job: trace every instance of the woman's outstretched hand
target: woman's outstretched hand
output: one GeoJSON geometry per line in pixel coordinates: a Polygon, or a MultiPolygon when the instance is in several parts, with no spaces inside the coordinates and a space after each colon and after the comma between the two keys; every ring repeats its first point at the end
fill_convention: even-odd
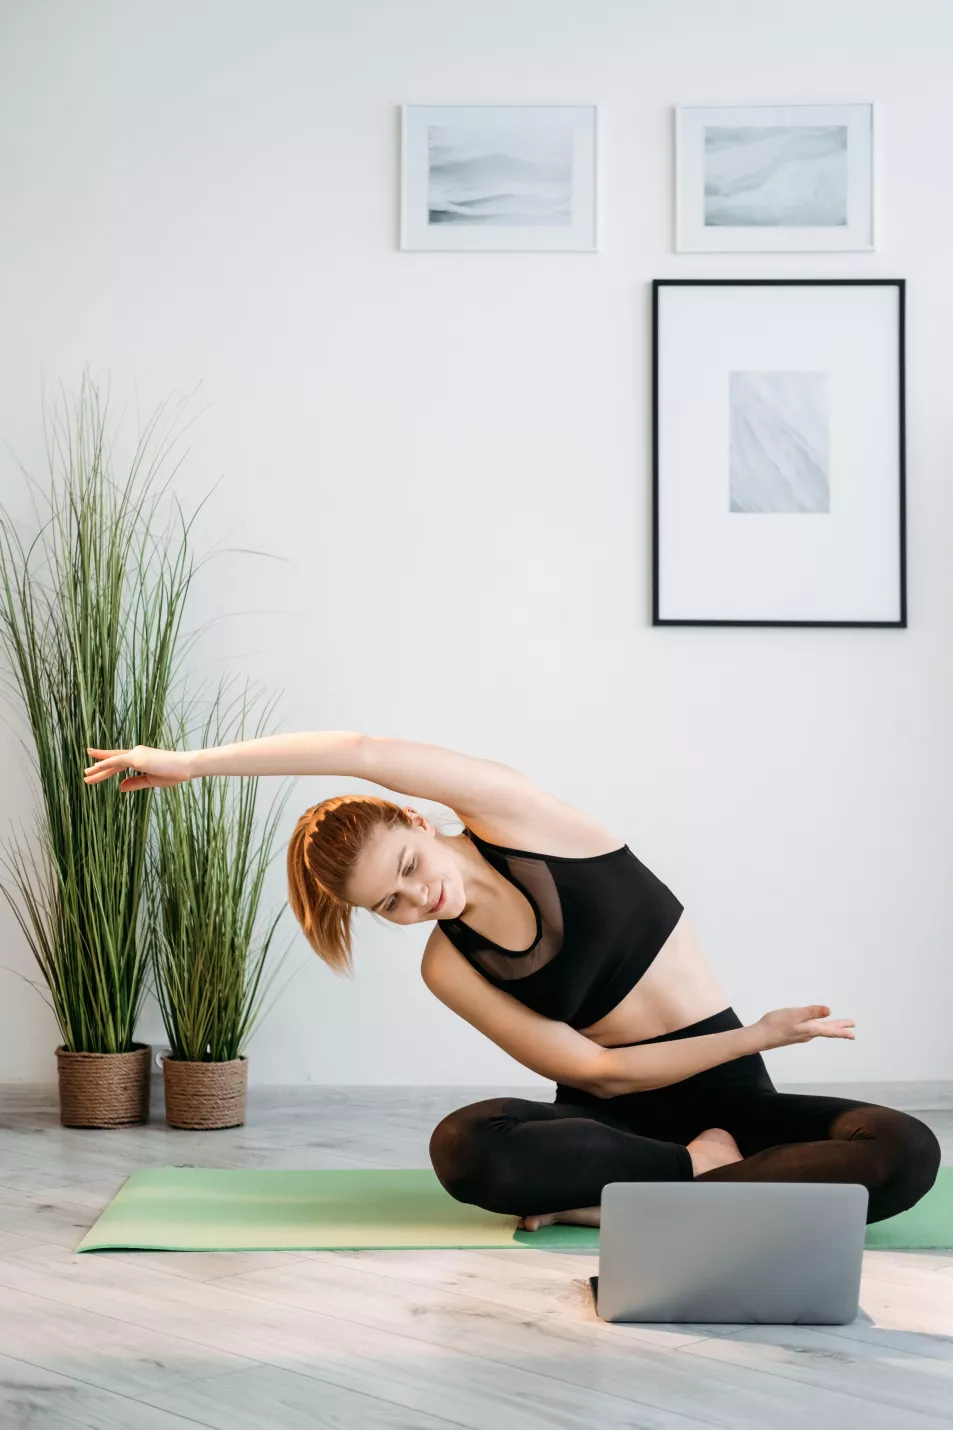
{"type": "Polygon", "coordinates": [[[753,1025],[761,1036],[760,1049],[766,1050],[809,1040],[817,1036],[853,1039],[854,1020],[848,1019],[829,1019],[830,1008],[825,1005],[809,1005],[807,1006],[774,1010],[766,1014],[753,1025]]]}
{"type": "Polygon", "coordinates": [[[87,747],[88,754],[94,757],[95,762],[83,772],[85,785],[97,783],[129,769],[132,773],[120,781],[119,788],[123,793],[143,788],[157,788],[175,786],[192,778],[191,765],[191,752],[160,749],[139,745],[127,750],[115,750],[87,747]]]}

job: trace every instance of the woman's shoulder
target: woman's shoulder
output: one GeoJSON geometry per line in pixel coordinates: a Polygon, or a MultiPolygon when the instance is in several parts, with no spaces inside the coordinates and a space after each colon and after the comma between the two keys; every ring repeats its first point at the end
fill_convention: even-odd
{"type": "Polygon", "coordinates": [[[624,841],[591,816],[540,788],[532,787],[519,812],[469,814],[463,811],[454,811],[462,823],[480,839],[497,846],[516,851],[523,851],[560,858],[588,858],[615,851],[624,845],[624,841]]]}

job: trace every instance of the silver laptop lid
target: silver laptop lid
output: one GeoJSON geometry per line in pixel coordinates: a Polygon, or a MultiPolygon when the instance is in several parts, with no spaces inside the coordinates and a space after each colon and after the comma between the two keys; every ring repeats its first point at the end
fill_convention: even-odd
{"type": "Polygon", "coordinates": [[[608,1320],[839,1324],[853,1320],[857,1313],[868,1200],[867,1189],[855,1183],[691,1182],[615,1182],[604,1186],[601,1203],[600,1257],[597,1299],[598,1314],[608,1320]]]}

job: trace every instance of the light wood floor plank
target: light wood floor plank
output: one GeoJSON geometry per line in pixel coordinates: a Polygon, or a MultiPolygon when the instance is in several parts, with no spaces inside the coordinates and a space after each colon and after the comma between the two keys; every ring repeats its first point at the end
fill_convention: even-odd
{"type": "MultiPolygon", "coordinates": [[[[303,1253],[304,1257],[324,1262],[334,1268],[349,1267],[394,1281],[449,1291],[536,1316],[568,1306],[571,1314],[579,1307],[581,1295],[583,1308],[591,1310],[591,1295],[585,1287],[589,1276],[598,1272],[598,1256],[574,1256],[569,1276],[565,1259],[540,1265],[525,1261],[513,1263],[509,1249],[491,1253],[499,1259],[494,1262],[473,1251],[373,1251],[314,1251],[303,1253]]],[[[633,1325],[628,1332],[636,1339],[671,1349],[710,1333],[708,1326],[697,1327],[633,1325]]]]}
{"type": "Polygon", "coordinates": [[[885,1354],[883,1348],[866,1341],[850,1341],[827,1334],[825,1327],[758,1325],[686,1346],[678,1354],[744,1366],[802,1385],[807,1384],[849,1396],[892,1413],[894,1424],[912,1425],[918,1422],[949,1424],[953,1407],[953,1361],[940,1362],[892,1350],[885,1354]]]}
{"type": "Polygon", "coordinates": [[[147,1430],[195,1430],[195,1421],[185,1419],[176,1413],[151,1406],[139,1399],[102,1390],[78,1380],[0,1353],[0,1424],[7,1430],[73,1430],[78,1426],[93,1430],[147,1430]]]}
{"type": "Polygon", "coordinates": [[[707,1423],[668,1412],[650,1413],[598,1392],[568,1395],[550,1383],[527,1374],[518,1390],[512,1383],[500,1386],[497,1366],[490,1376],[479,1362],[464,1364],[457,1360],[454,1386],[449,1390],[433,1382],[403,1387],[399,1403],[372,1398],[308,1374],[270,1366],[198,1382],[150,1400],[222,1430],[272,1430],[277,1423],[285,1430],[314,1430],[314,1426],[400,1427],[404,1430],[453,1425],[475,1430],[592,1430],[594,1424],[613,1430],[631,1430],[635,1425],[650,1430],[706,1430],[707,1423]],[[451,1420],[434,1414],[439,1408],[455,1417],[451,1420]]]}
{"type": "MultiPolygon", "coordinates": [[[[316,1276],[306,1263],[284,1271],[251,1272],[228,1280],[238,1292],[306,1309],[323,1302],[334,1306],[334,1314],[379,1329],[398,1327],[422,1340],[447,1346],[457,1343],[483,1357],[507,1364],[529,1366],[541,1373],[580,1384],[597,1384],[652,1407],[673,1409],[726,1426],[806,1424],[822,1412],[828,1391],[808,1385],[781,1387],[766,1364],[757,1374],[722,1376],[725,1364],[719,1362],[719,1373],[690,1378],[684,1358],[675,1365],[672,1351],[661,1351],[639,1342],[641,1327],[605,1325],[593,1313],[587,1285],[574,1282],[575,1304],[570,1296],[557,1312],[543,1302],[532,1319],[488,1303],[474,1304],[471,1298],[418,1286],[413,1297],[382,1298],[372,1275],[352,1268],[337,1273],[330,1265],[316,1276]]],[[[895,1419],[875,1403],[865,1403],[866,1425],[893,1430],[895,1419]]]]}
{"type": "Polygon", "coordinates": [[[249,1359],[217,1350],[213,1357],[202,1344],[169,1331],[146,1330],[104,1310],[96,1312],[47,1296],[0,1284],[0,1353],[130,1398],[223,1369],[245,1367],[249,1359]]]}
{"type": "MultiPolygon", "coordinates": [[[[633,1353],[625,1355],[625,1393],[612,1394],[600,1386],[598,1376],[587,1376],[583,1387],[520,1366],[471,1355],[456,1335],[449,1346],[391,1333],[338,1318],[234,1295],[231,1289],[143,1271],[130,1285],[125,1268],[112,1267],[110,1254],[74,1256],[51,1244],[29,1258],[0,1258],[0,1281],[22,1279],[72,1306],[109,1307],[126,1321],[159,1332],[173,1326],[177,1335],[190,1336],[211,1352],[252,1350],[275,1366],[344,1388],[388,1399],[409,1409],[421,1408],[450,1420],[491,1430],[516,1421],[526,1403],[544,1407],[550,1420],[559,1413],[567,1425],[587,1427],[596,1407],[600,1422],[613,1430],[641,1423],[677,1428],[706,1422],[661,1406],[652,1421],[633,1422],[629,1391],[638,1384],[639,1366],[633,1353]]],[[[151,1403],[172,1404],[145,1391],[151,1403]]]]}
{"type": "Polygon", "coordinates": [[[455,1426],[470,1426],[472,1421],[452,1421],[436,1416],[419,1406],[414,1406],[412,1421],[406,1406],[306,1375],[266,1365],[250,1371],[199,1381],[178,1391],[150,1399],[152,1404],[172,1409],[193,1422],[220,1430],[271,1430],[278,1424],[285,1430],[313,1430],[317,1427],[358,1427],[363,1430],[450,1430],[455,1426]]]}
{"type": "MultiPolygon", "coordinates": [[[[0,1284],[22,1279],[75,1306],[108,1306],[130,1323],[192,1337],[208,1350],[220,1348],[341,1384],[344,1374],[356,1375],[355,1390],[366,1387],[369,1372],[390,1399],[401,1398],[409,1366],[433,1389],[436,1363],[449,1357],[449,1377],[455,1397],[474,1373],[471,1357],[487,1363],[486,1395],[503,1368],[549,1379],[557,1404],[564,1402],[570,1386],[632,1402],[625,1413],[675,1414],[735,1430],[816,1426],[824,1396],[812,1386],[786,1387],[780,1401],[777,1380],[732,1366],[710,1363],[698,1369],[639,1339],[638,1328],[603,1324],[593,1313],[587,1287],[577,1286],[581,1305],[575,1314],[556,1315],[542,1307],[535,1316],[425,1287],[408,1287],[402,1294],[382,1295],[381,1277],[304,1262],[280,1272],[264,1271],[207,1283],[144,1272],[128,1285],[126,1269],[108,1266],[108,1254],[73,1256],[51,1245],[0,1257],[0,1284]]],[[[888,1424],[874,1407],[868,1423],[876,1430],[888,1424]]]]}

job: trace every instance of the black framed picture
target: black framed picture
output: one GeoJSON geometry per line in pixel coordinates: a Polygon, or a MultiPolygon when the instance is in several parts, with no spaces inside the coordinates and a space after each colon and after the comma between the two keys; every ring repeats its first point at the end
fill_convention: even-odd
{"type": "Polygon", "coordinates": [[[662,279],[653,281],[653,625],[892,626],[907,625],[905,533],[904,279],[662,279]]]}

